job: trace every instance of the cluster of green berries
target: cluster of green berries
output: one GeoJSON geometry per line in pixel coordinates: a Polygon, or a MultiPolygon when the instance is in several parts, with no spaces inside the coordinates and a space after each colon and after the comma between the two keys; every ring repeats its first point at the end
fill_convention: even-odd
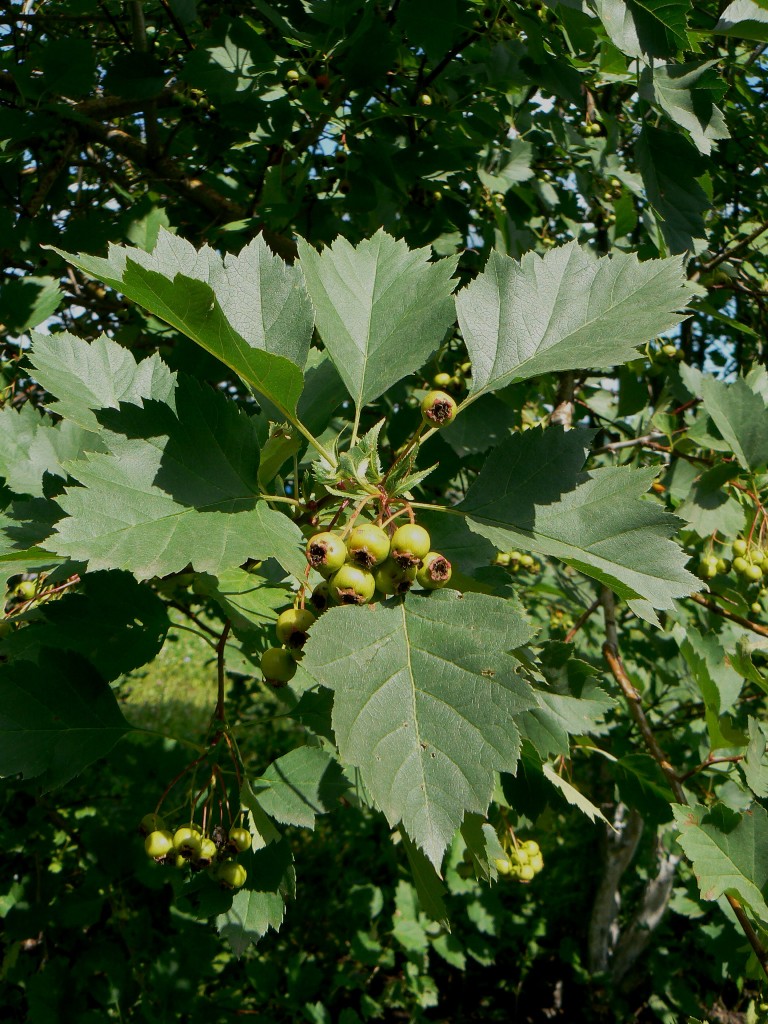
{"type": "Polygon", "coordinates": [[[308,638],[308,632],[311,626],[316,620],[316,615],[307,609],[294,607],[281,612],[276,623],[276,635],[281,646],[267,649],[261,657],[260,667],[266,681],[275,687],[283,686],[292,679],[296,672],[297,662],[301,656],[302,650],[308,638]]]}
{"type": "Polygon", "coordinates": [[[554,632],[566,632],[574,626],[574,619],[565,611],[560,607],[555,607],[550,609],[550,630],[554,632]]]}
{"type": "Polygon", "coordinates": [[[541,563],[536,560],[532,555],[513,550],[508,552],[498,552],[494,559],[494,564],[508,569],[513,573],[526,572],[535,574],[541,572],[541,563]]]}
{"type": "Polygon", "coordinates": [[[251,836],[248,830],[242,827],[234,827],[228,831],[218,826],[213,829],[210,836],[201,832],[194,824],[181,826],[172,832],[159,815],[151,813],[144,816],[138,829],[145,838],[144,844],[147,855],[157,863],[182,869],[188,868],[194,871],[207,869],[213,878],[226,888],[237,889],[243,886],[247,878],[246,868],[236,860],[237,855],[251,849],[251,836]]]}
{"type": "Polygon", "coordinates": [[[524,883],[529,883],[542,869],[544,865],[543,857],[538,843],[533,840],[528,840],[518,844],[508,852],[504,858],[497,858],[494,862],[498,873],[503,877],[515,878],[524,883]]]}

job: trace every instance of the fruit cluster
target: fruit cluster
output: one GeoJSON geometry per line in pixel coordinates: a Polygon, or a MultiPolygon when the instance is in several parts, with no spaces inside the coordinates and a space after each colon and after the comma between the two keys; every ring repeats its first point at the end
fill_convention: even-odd
{"type": "MultiPolygon", "coordinates": [[[[698,566],[699,575],[704,579],[712,579],[721,574],[732,572],[736,575],[744,577],[748,583],[761,583],[768,570],[768,551],[739,536],[732,544],[732,561],[711,553],[702,557],[698,566]]],[[[751,606],[752,613],[759,614],[764,610],[759,600],[754,600],[751,606]]]]}
{"type": "Polygon", "coordinates": [[[532,555],[513,550],[508,552],[498,552],[494,559],[494,564],[507,568],[513,573],[525,572],[535,574],[541,572],[541,563],[536,560],[532,555]]]}
{"type": "Polygon", "coordinates": [[[232,827],[228,832],[220,826],[214,827],[210,835],[200,831],[193,823],[179,827],[172,832],[159,815],[151,813],[144,816],[138,829],[145,838],[145,851],[156,863],[194,871],[208,870],[212,877],[225,888],[236,889],[243,886],[247,878],[246,868],[236,860],[237,855],[251,849],[251,836],[249,831],[242,827],[232,827]]]}
{"type": "Polygon", "coordinates": [[[433,387],[444,392],[446,391],[456,393],[462,391],[467,385],[467,378],[471,377],[471,363],[465,362],[460,364],[455,365],[453,374],[443,371],[436,373],[432,380],[433,387]]]}
{"type": "Polygon", "coordinates": [[[542,870],[544,863],[540,848],[537,842],[533,840],[527,840],[516,844],[508,852],[504,858],[497,858],[494,862],[497,870],[501,876],[515,878],[524,883],[529,883],[542,870]]]}
{"type": "MultiPolygon", "coordinates": [[[[317,533],[309,539],[306,548],[307,564],[325,578],[313,590],[309,600],[318,615],[333,605],[360,605],[370,602],[377,593],[383,597],[405,594],[416,581],[424,590],[440,589],[451,579],[451,564],[443,555],[432,550],[429,531],[413,522],[394,529],[391,538],[382,526],[367,521],[342,534],[329,531],[317,533]]],[[[306,608],[291,608],[280,614],[276,625],[277,639],[283,646],[269,648],[261,657],[261,668],[267,682],[277,686],[286,684],[293,676],[310,628],[317,616],[306,608]]]]}

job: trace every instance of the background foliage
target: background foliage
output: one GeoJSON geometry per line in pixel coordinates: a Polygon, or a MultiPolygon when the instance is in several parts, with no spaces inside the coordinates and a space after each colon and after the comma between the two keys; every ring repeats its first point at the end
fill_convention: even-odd
{"type": "MultiPolygon", "coordinates": [[[[766,5],[674,2],[469,3],[465,0],[221,3],[21,3],[0,17],[0,246],[1,250],[0,567],[5,617],[25,624],[0,639],[0,770],[2,774],[2,999],[8,1018],[44,1022],[223,1020],[251,1014],[275,1021],[444,1020],[761,1021],[764,975],[725,894],[741,901],[761,943],[767,926],[765,601],[758,583],[716,564],[740,535],[762,550],[768,435],[766,371],[766,5]],[[421,503],[460,504],[476,524],[469,538],[449,516],[420,514],[450,558],[480,626],[483,600],[505,597],[509,622],[487,644],[501,665],[512,647],[539,704],[512,708],[524,742],[516,776],[484,763],[493,827],[540,841],[546,868],[531,884],[487,879],[494,850],[477,805],[445,854],[442,887],[417,846],[370,810],[365,758],[311,680],[354,698],[355,667],[328,672],[336,642],[327,616],[288,695],[264,687],[254,664],[288,595],[282,573],[302,571],[297,525],[255,498],[263,489],[291,494],[293,454],[310,464],[294,415],[328,448],[360,400],[360,435],[387,417],[379,451],[390,460],[418,423],[417,400],[436,373],[447,372],[457,399],[474,396],[451,428],[423,443],[418,466],[438,468],[414,488],[421,503]],[[227,708],[254,791],[243,797],[266,847],[251,854],[261,896],[245,927],[214,899],[146,861],[135,826],[203,739],[216,696],[216,642],[229,619],[227,708]],[[397,360],[374,358],[394,314],[384,301],[355,364],[362,300],[338,330],[332,265],[366,283],[385,260],[396,289],[410,288],[416,319],[401,318],[397,360]],[[506,350],[480,313],[489,301],[512,330],[506,350]],[[108,539],[115,511],[130,520],[132,540],[117,550],[108,539]],[[321,758],[334,734],[347,763],[345,781],[321,758]],[[241,510],[235,534],[209,508],[224,501],[241,510]],[[299,254],[312,301],[270,250],[291,263],[299,254]],[[257,270],[264,287],[244,304],[237,283],[257,270]],[[497,550],[520,549],[536,559],[491,566],[497,550]],[[519,466],[514,492],[500,491],[500,467],[519,466]],[[711,589],[693,600],[689,564],[711,589]],[[339,373],[312,340],[313,319],[339,373]],[[236,567],[267,558],[261,577],[236,567]],[[257,485],[247,454],[261,447],[257,485]],[[612,260],[595,264],[572,241],[612,260]],[[210,541],[191,558],[190,536],[210,541]],[[158,533],[178,511],[172,538],[158,533]]],[[[437,864],[457,821],[420,843],[437,864]]]]}

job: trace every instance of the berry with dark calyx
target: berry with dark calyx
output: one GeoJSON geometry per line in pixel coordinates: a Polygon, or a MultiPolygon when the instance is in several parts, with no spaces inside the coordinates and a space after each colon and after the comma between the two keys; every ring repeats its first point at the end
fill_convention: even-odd
{"type": "Polygon", "coordinates": [[[252,842],[252,838],[250,833],[247,829],[240,827],[235,827],[230,830],[228,839],[231,846],[239,853],[245,852],[251,848],[252,842]]]}
{"type": "Polygon", "coordinates": [[[330,580],[330,589],[334,600],[341,604],[350,604],[359,605],[364,604],[371,600],[375,591],[375,581],[373,576],[369,571],[350,564],[341,567],[330,580]]]}
{"type": "Polygon", "coordinates": [[[273,647],[265,651],[261,657],[260,666],[266,681],[276,687],[284,685],[292,679],[297,669],[296,663],[289,651],[282,648],[273,647]]]}
{"type": "Polygon", "coordinates": [[[331,606],[334,602],[332,598],[329,584],[327,581],[323,581],[314,588],[310,597],[310,602],[317,613],[321,613],[331,606]]]}
{"type": "Polygon", "coordinates": [[[495,556],[493,564],[504,567],[508,567],[511,560],[509,552],[503,552],[499,551],[495,556]]]}
{"type": "Polygon", "coordinates": [[[303,647],[308,638],[308,630],[316,620],[315,615],[306,609],[292,608],[284,611],[279,615],[276,624],[276,632],[278,640],[288,648],[295,649],[303,647]]]}
{"type": "Polygon", "coordinates": [[[421,403],[422,418],[433,427],[441,428],[450,424],[456,416],[457,408],[455,400],[444,391],[432,390],[425,395],[421,403]]]}
{"type": "Polygon", "coordinates": [[[366,569],[370,569],[377,565],[381,564],[389,557],[390,545],[389,537],[382,528],[374,524],[366,523],[354,528],[347,539],[347,556],[349,561],[366,569]]]}
{"type": "Polygon", "coordinates": [[[300,75],[298,71],[294,69],[286,71],[286,79],[290,82],[298,82],[300,75]]]}
{"type": "Polygon", "coordinates": [[[243,865],[235,861],[229,860],[219,864],[216,873],[216,878],[227,888],[241,888],[244,884],[247,878],[247,872],[243,865]]]}
{"type": "Polygon", "coordinates": [[[192,862],[192,867],[199,870],[209,867],[215,858],[218,851],[217,846],[211,838],[205,837],[201,840],[201,846],[200,851],[197,856],[192,862]]]}
{"type": "Polygon", "coordinates": [[[161,831],[165,830],[165,823],[163,819],[160,815],[153,813],[148,813],[142,818],[139,826],[139,830],[142,835],[146,836],[155,831],[161,831]]]}
{"type": "Polygon", "coordinates": [[[173,848],[173,836],[168,830],[155,830],[146,837],[144,846],[147,854],[155,860],[160,860],[169,854],[173,848]]]}
{"type": "Polygon", "coordinates": [[[306,556],[310,566],[322,575],[327,578],[343,566],[347,558],[347,550],[343,540],[335,534],[328,532],[322,532],[311,537],[306,548],[306,556]]]}
{"type": "Polygon", "coordinates": [[[435,388],[442,389],[450,386],[452,378],[451,375],[445,372],[438,372],[433,378],[432,383],[435,388]]]}
{"type": "Polygon", "coordinates": [[[32,600],[35,596],[37,591],[36,584],[32,581],[25,580],[21,582],[15,587],[15,595],[24,601],[32,600]]]}
{"type": "Polygon", "coordinates": [[[432,590],[444,587],[450,580],[452,573],[451,563],[444,556],[437,552],[430,551],[424,558],[422,565],[416,573],[416,578],[419,584],[426,590],[432,590]]]}
{"type": "Polygon", "coordinates": [[[431,541],[429,533],[422,527],[412,523],[401,526],[394,533],[391,540],[391,557],[400,565],[404,567],[420,565],[423,559],[430,551],[431,541]]]}
{"type": "Polygon", "coordinates": [[[195,858],[199,856],[202,843],[202,837],[196,828],[189,826],[182,826],[173,834],[173,849],[184,858],[195,858]]]}
{"type": "Polygon", "coordinates": [[[404,594],[410,589],[416,577],[416,566],[401,566],[394,559],[390,558],[373,570],[373,574],[376,588],[381,594],[387,596],[404,594]]]}

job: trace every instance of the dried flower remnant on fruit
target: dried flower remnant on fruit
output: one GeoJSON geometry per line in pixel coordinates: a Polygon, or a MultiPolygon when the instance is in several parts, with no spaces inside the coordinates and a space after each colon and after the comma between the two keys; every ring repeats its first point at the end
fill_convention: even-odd
{"type": "Polygon", "coordinates": [[[429,391],[422,401],[421,408],[423,419],[434,427],[439,429],[451,423],[455,417],[457,410],[456,402],[451,396],[442,391],[429,391]]]}
{"type": "Polygon", "coordinates": [[[436,552],[430,552],[424,559],[422,567],[418,571],[416,577],[421,586],[427,589],[438,589],[444,586],[449,582],[452,572],[451,564],[446,557],[436,552]]]}
{"type": "Polygon", "coordinates": [[[337,536],[331,532],[318,533],[310,539],[306,548],[306,556],[310,566],[324,576],[329,576],[343,565],[347,557],[346,544],[337,536]]]}

